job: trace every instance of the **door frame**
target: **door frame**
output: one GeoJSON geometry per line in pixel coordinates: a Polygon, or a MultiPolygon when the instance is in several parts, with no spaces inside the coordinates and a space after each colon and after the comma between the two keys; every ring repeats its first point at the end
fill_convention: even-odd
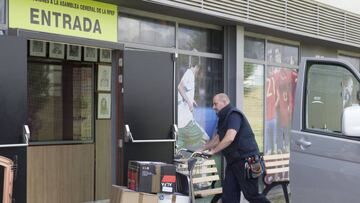
{"type": "MultiPolygon", "coordinates": [[[[116,141],[117,149],[117,160],[116,183],[119,185],[126,185],[127,178],[124,176],[124,172],[127,170],[124,166],[125,162],[125,153],[124,146],[129,143],[124,141],[128,138],[125,138],[125,129],[124,125],[126,124],[124,121],[124,96],[123,82],[124,78],[124,65],[119,67],[118,72],[119,83],[118,81],[116,89],[117,93],[116,94],[118,99],[117,104],[117,116],[118,120],[117,127],[118,136],[116,141]]],[[[176,94],[175,88],[176,78],[176,62],[177,54],[170,52],[155,50],[133,49],[124,49],[123,56],[123,61],[128,60],[124,56],[125,56],[125,52],[130,51],[138,51],[152,53],[158,53],[169,54],[172,59],[172,76],[171,80],[172,86],[172,115],[173,113],[172,120],[172,124],[176,123],[177,114],[176,109],[177,105],[175,105],[176,99],[175,100],[176,94]]],[[[175,149],[175,142],[173,145],[174,147],[175,149]]],[[[159,142],[163,141],[162,138],[159,142]]],[[[129,144],[135,144],[134,142],[129,144]]],[[[156,141],[155,139],[151,141],[156,141]]]]}

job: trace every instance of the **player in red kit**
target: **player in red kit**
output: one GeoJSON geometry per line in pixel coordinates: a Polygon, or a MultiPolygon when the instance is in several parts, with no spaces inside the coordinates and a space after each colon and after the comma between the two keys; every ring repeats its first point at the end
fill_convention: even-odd
{"type": "Polygon", "coordinates": [[[277,141],[277,148],[278,152],[282,152],[287,150],[287,146],[284,144],[288,143],[289,138],[288,133],[289,124],[291,119],[291,110],[290,97],[292,97],[291,79],[290,74],[289,76],[290,71],[284,68],[281,68],[278,74],[278,80],[279,102],[278,109],[279,115],[279,132],[277,141]]]}
{"type": "Polygon", "coordinates": [[[270,68],[270,70],[267,76],[266,81],[266,87],[265,85],[266,91],[266,104],[265,129],[264,144],[264,148],[265,154],[271,154],[272,149],[276,142],[277,123],[276,110],[279,100],[279,95],[276,86],[275,70],[274,68],[270,68]]]}

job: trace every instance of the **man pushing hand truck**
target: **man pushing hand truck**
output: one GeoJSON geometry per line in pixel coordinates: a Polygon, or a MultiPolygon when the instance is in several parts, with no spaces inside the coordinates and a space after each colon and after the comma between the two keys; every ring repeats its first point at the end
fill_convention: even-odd
{"type": "Polygon", "coordinates": [[[222,203],[240,203],[240,195],[242,191],[245,198],[251,203],[271,203],[268,199],[258,191],[258,178],[266,171],[255,138],[254,134],[248,121],[243,113],[235,107],[231,106],[229,98],[226,94],[221,93],[214,96],[213,101],[213,108],[216,112],[219,119],[217,126],[217,134],[198,151],[210,150],[206,154],[211,155],[221,152],[226,160],[225,181],[224,179],[222,186],[223,188],[222,203]]]}

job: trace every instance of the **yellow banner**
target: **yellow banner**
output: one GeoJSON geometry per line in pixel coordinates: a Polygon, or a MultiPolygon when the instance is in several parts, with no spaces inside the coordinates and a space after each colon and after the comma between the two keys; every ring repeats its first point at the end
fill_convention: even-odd
{"type": "Polygon", "coordinates": [[[90,0],[9,0],[9,27],[52,33],[85,38],[117,42],[117,6],[90,0]]]}

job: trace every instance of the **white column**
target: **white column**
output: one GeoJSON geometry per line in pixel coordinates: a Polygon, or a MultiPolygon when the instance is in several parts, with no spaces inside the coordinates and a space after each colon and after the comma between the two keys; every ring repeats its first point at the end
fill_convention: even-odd
{"type": "Polygon", "coordinates": [[[237,27],[236,25],[236,107],[242,110],[243,108],[244,88],[243,84],[244,76],[244,36],[245,34],[244,27],[238,25],[237,27]]]}

